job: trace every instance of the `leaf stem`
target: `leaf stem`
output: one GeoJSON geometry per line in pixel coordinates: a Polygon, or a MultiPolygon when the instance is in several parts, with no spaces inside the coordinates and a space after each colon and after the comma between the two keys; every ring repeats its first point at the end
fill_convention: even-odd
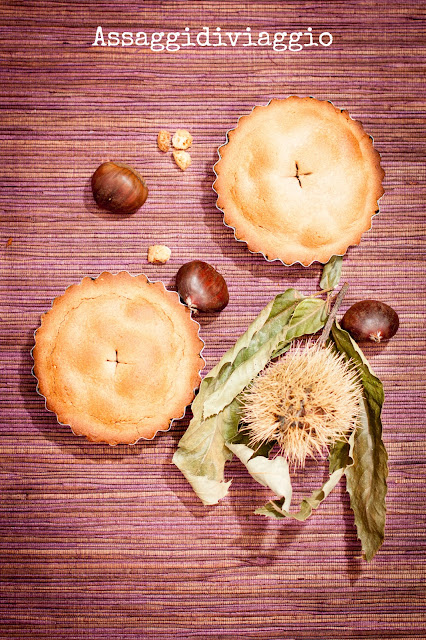
{"type": "Polygon", "coordinates": [[[317,343],[319,347],[324,346],[327,340],[331,330],[331,328],[337,314],[339,308],[347,291],[349,285],[346,281],[342,287],[337,296],[333,307],[330,313],[326,323],[320,337],[317,343]]]}

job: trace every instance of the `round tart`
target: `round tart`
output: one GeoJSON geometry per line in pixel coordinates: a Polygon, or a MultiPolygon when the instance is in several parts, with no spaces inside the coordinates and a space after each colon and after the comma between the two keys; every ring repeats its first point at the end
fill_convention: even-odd
{"type": "Polygon", "coordinates": [[[46,398],[46,407],[56,413],[59,422],[70,425],[75,435],[85,435],[89,440],[114,445],[120,443],[134,443],[141,438],[152,439],[159,430],[167,430],[172,420],[181,417],[194,395],[194,390],[200,383],[200,371],[204,364],[201,354],[203,343],[198,335],[199,325],[191,317],[190,310],[180,302],[177,293],[168,291],[161,282],[152,283],[143,275],[133,277],[125,271],[115,275],[105,272],[95,279],[85,277],[80,284],[70,286],[63,295],[55,299],[52,308],[42,316],[41,326],[35,333],[36,342],[33,352],[35,375],[38,381],[38,390],[46,398]]]}
{"type": "Polygon", "coordinates": [[[228,142],[219,149],[220,160],[215,165],[216,179],[213,186],[218,195],[217,205],[224,213],[224,222],[235,230],[236,239],[246,242],[250,251],[263,253],[268,260],[279,259],[286,264],[298,262],[308,267],[314,260],[325,263],[334,255],[343,255],[350,245],[359,244],[363,232],[371,228],[371,217],[378,212],[378,200],[383,194],[382,180],[384,176],[378,152],[374,150],[372,141],[360,123],[350,118],[349,114],[336,108],[330,102],[292,96],[284,100],[274,99],[266,106],[255,107],[250,115],[241,117],[236,128],[228,132],[228,142]]]}

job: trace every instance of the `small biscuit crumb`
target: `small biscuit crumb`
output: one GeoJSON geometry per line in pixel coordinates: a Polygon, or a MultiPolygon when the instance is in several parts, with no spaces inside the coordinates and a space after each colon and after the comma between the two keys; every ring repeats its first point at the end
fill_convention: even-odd
{"type": "Polygon", "coordinates": [[[149,247],[148,252],[148,262],[156,264],[163,264],[167,262],[170,258],[171,254],[170,248],[164,245],[154,245],[149,247]]]}
{"type": "Polygon", "coordinates": [[[157,145],[160,150],[164,152],[166,152],[170,149],[171,143],[171,133],[165,130],[160,130],[158,134],[157,141],[157,145]]]}
{"type": "Polygon", "coordinates": [[[172,139],[172,144],[175,149],[184,150],[188,149],[191,146],[193,138],[189,131],[182,129],[178,129],[175,133],[172,139]]]}
{"type": "Polygon", "coordinates": [[[172,151],[174,159],[178,167],[183,171],[185,171],[191,164],[191,157],[189,153],[185,151],[181,150],[172,151]]]}

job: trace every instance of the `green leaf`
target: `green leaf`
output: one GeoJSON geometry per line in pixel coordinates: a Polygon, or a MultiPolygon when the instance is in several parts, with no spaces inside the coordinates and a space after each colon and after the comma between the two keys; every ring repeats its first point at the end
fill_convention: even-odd
{"type": "Polygon", "coordinates": [[[373,373],[362,351],[348,333],[335,323],[332,328],[332,337],[337,349],[356,362],[363,387],[363,399],[361,405],[361,424],[356,433],[353,453],[354,465],[346,470],[346,483],[358,533],[367,562],[372,559],[384,540],[386,509],[385,498],[387,490],[386,478],[388,474],[387,453],[382,438],[381,410],[384,400],[383,384],[373,373]]]}
{"type": "Polygon", "coordinates": [[[232,369],[236,367],[259,348],[265,341],[265,332],[266,334],[266,339],[270,338],[274,333],[278,332],[291,316],[300,301],[304,299],[304,296],[291,287],[281,294],[279,294],[265,307],[251,324],[247,330],[228,351],[224,355],[219,362],[209,373],[205,378],[215,378],[216,385],[220,385],[230,374],[232,369]]]}
{"type": "Polygon", "coordinates": [[[330,454],[330,475],[328,479],[319,490],[315,490],[309,497],[303,499],[297,513],[290,513],[286,507],[284,499],[269,502],[264,506],[255,511],[256,514],[272,517],[279,519],[284,518],[292,518],[300,521],[304,521],[312,514],[312,510],[317,508],[339,482],[345,471],[352,463],[352,451],[354,444],[354,434],[353,432],[347,442],[340,442],[336,444],[330,454]]]}
{"type": "Polygon", "coordinates": [[[274,348],[275,342],[279,341],[281,333],[291,318],[300,301],[304,299],[295,289],[288,289],[283,294],[279,294],[259,315],[246,331],[228,351],[206,377],[205,379],[215,378],[210,391],[203,400],[202,414],[205,419],[219,412],[236,397],[267,363],[268,359],[268,351],[274,348]]]}
{"type": "Polygon", "coordinates": [[[233,364],[233,369],[230,373],[228,379],[205,399],[203,412],[204,418],[208,418],[218,413],[238,395],[265,367],[272,358],[288,349],[291,341],[303,335],[316,333],[325,323],[326,315],[326,301],[316,298],[305,298],[295,305],[288,305],[286,309],[267,321],[263,327],[254,335],[250,344],[245,348],[244,357],[239,352],[233,364]]]}
{"type": "Polygon", "coordinates": [[[186,477],[205,504],[214,504],[225,495],[229,484],[224,482],[224,465],[233,456],[225,442],[231,442],[237,433],[240,416],[239,394],[264,367],[278,350],[284,351],[294,338],[319,330],[325,322],[326,314],[326,302],[315,298],[305,298],[294,289],[288,289],[284,293],[277,295],[259,315],[236,343],[202,381],[198,394],[192,404],[193,417],[186,432],[181,439],[173,461],[186,477]],[[206,489],[205,478],[210,480],[206,489]]]}
{"type": "Polygon", "coordinates": [[[317,333],[325,324],[327,317],[327,305],[325,300],[314,298],[304,298],[297,306],[292,316],[287,329],[283,343],[291,342],[295,339],[303,336],[317,333]]]}
{"type": "Polygon", "coordinates": [[[320,282],[321,289],[326,290],[331,290],[335,288],[339,282],[341,275],[342,266],[343,260],[343,256],[338,256],[336,255],[331,257],[329,261],[324,265],[320,282]]]}
{"type": "Polygon", "coordinates": [[[352,454],[353,444],[355,434],[353,434],[351,439],[349,437],[348,441],[337,441],[330,452],[329,459],[329,471],[330,475],[337,470],[351,465],[353,462],[351,455],[352,454]]]}
{"type": "Polygon", "coordinates": [[[292,495],[292,487],[290,478],[288,462],[283,456],[277,456],[272,459],[262,456],[254,456],[254,450],[243,444],[239,444],[227,443],[227,447],[235,454],[246,467],[251,476],[260,484],[271,489],[275,495],[282,497],[284,508],[289,509],[292,495]]]}

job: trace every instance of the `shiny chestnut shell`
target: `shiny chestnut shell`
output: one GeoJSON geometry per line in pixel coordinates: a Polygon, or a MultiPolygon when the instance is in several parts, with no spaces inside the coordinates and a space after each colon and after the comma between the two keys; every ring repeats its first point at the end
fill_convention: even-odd
{"type": "Polygon", "coordinates": [[[91,181],[92,190],[95,201],[99,207],[113,213],[124,214],[131,214],[135,212],[143,205],[147,198],[148,190],[145,182],[141,176],[132,168],[122,163],[118,162],[109,161],[100,165],[96,170],[92,176],[91,181]]]}
{"type": "Polygon", "coordinates": [[[224,309],[227,305],[229,301],[229,294],[226,282],[222,275],[212,266],[206,262],[198,260],[193,260],[181,266],[176,276],[176,284],[178,292],[184,303],[194,311],[209,312],[218,312],[224,309]]]}
{"type": "Polygon", "coordinates": [[[398,315],[394,309],[385,303],[375,300],[367,299],[356,303],[349,308],[344,315],[341,321],[342,328],[349,332],[356,342],[369,341],[378,343],[384,340],[388,340],[394,336],[399,327],[399,319],[398,315]]]}

